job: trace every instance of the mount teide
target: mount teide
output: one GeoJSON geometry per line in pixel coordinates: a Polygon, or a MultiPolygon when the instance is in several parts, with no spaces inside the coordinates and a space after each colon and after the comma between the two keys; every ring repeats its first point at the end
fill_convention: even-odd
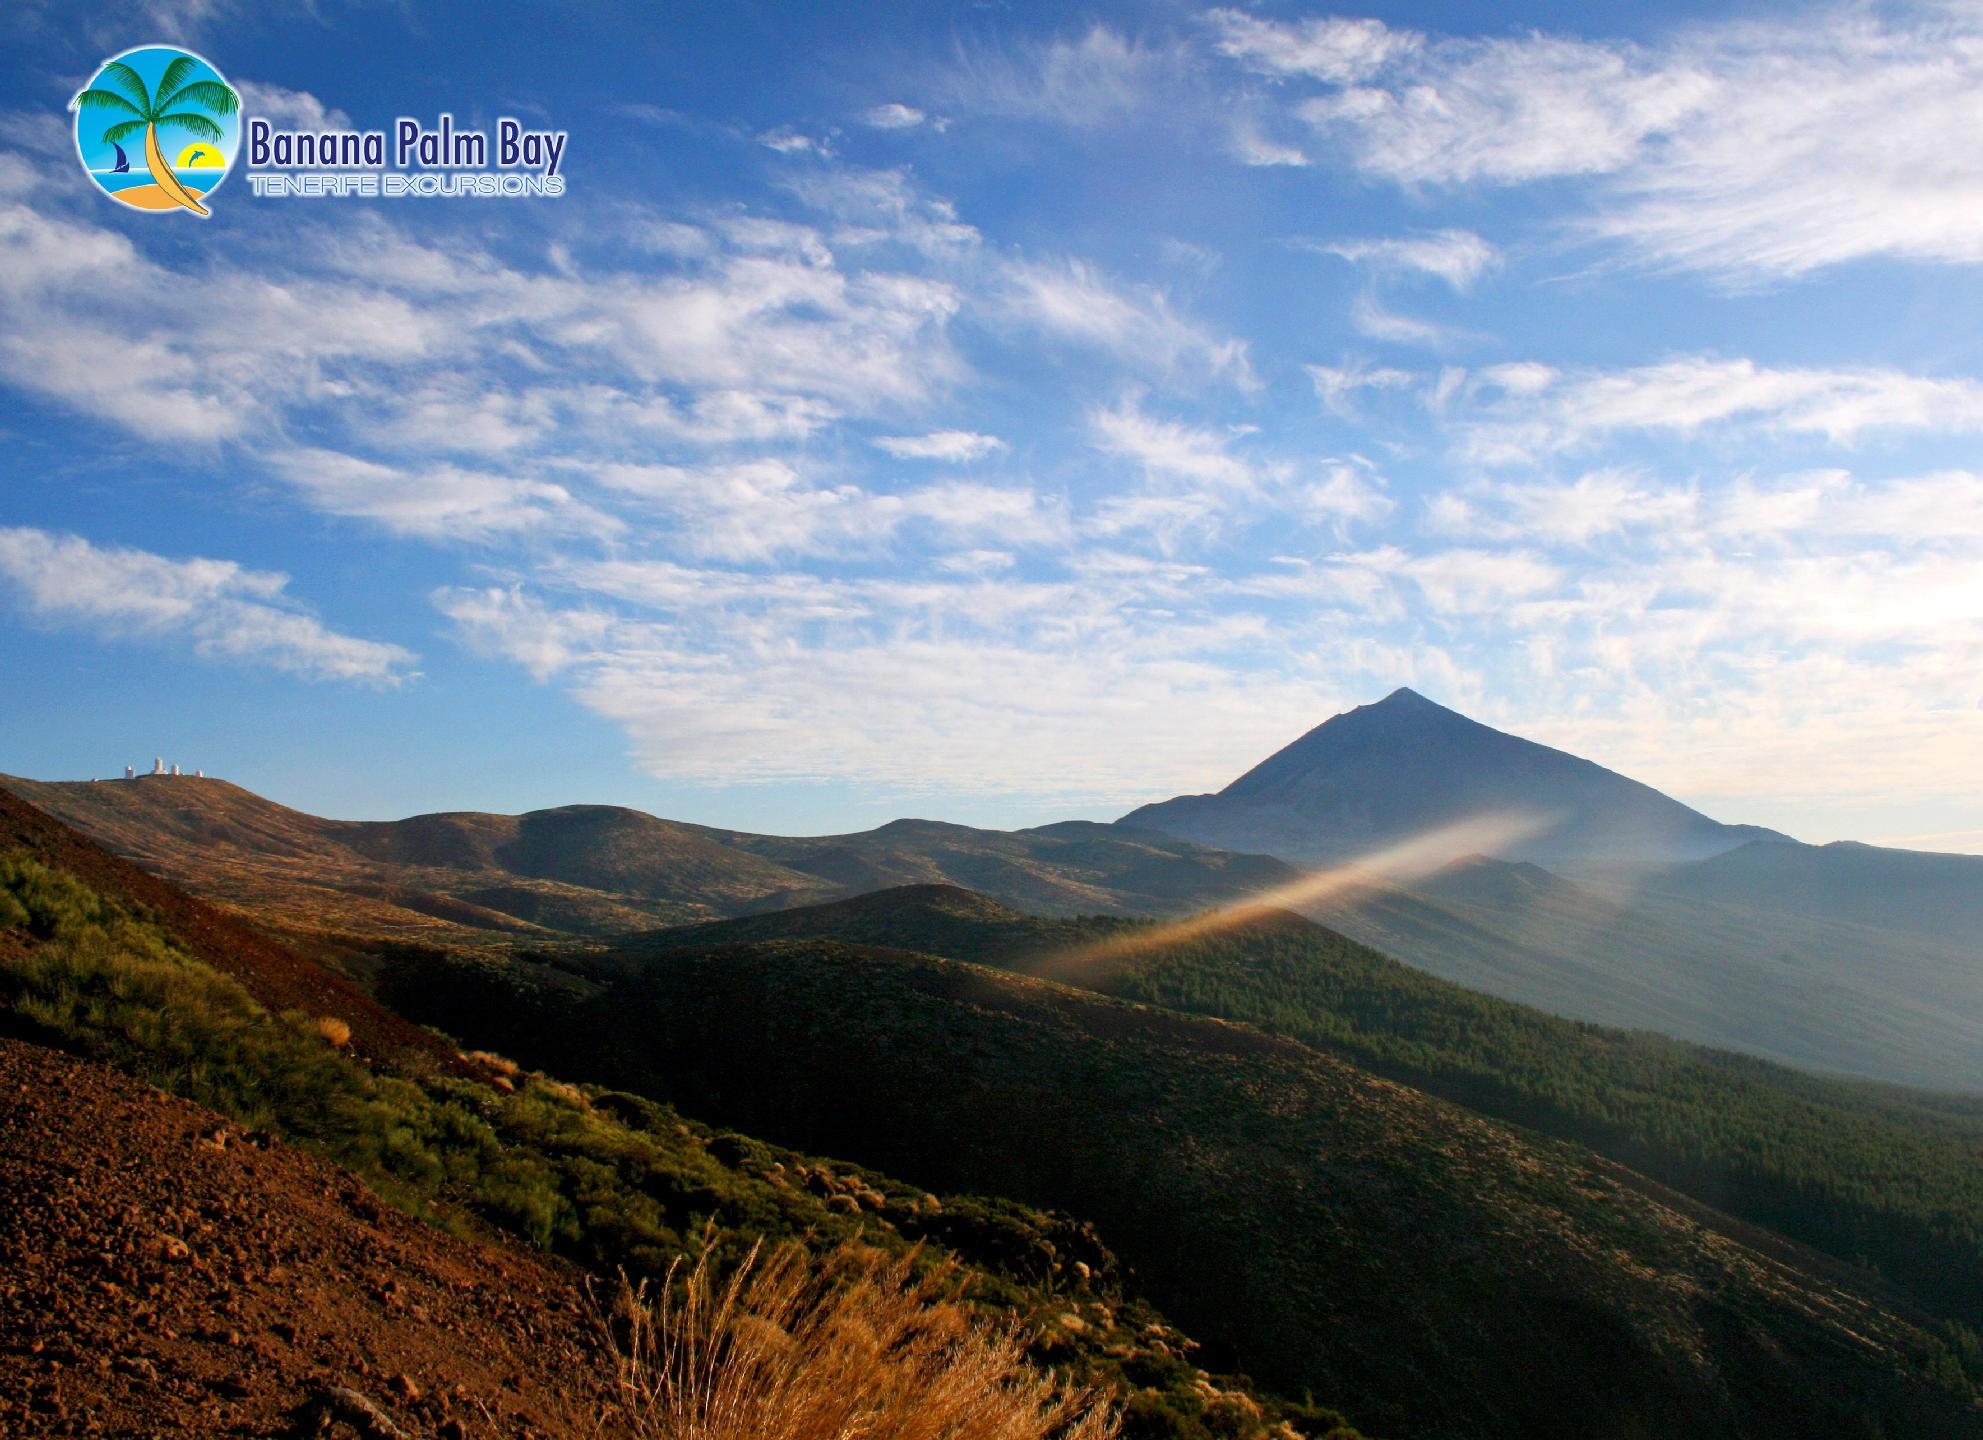
{"type": "Polygon", "coordinates": [[[1525,816],[1534,828],[1496,850],[1498,858],[1530,861],[1573,873],[1616,865],[1667,864],[1710,857],[1756,840],[1788,839],[1759,827],[1722,824],[1644,785],[1578,757],[1492,729],[1401,687],[1380,702],[1337,715],[1253,768],[1216,794],[1185,796],[1141,807],[1117,822],[1230,850],[1263,853],[1302,863],[1340,862],[1445,827],[1493,816],[1525,816]]]}

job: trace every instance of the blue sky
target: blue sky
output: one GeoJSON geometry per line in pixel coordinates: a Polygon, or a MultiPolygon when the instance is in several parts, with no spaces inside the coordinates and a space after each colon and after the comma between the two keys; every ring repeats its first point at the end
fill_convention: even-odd
{"type": "Polygon", "coordinates": [[[1330,714],[1405,684],[1490,723],[1588,755],[1710,811],[1799,834],[1983,849],[1983,7],[1200,6],[227,4],[71,6],[28,0],[4,21],[0,262],[0,768],[40,776],[108,775],[159,752],[317,812],[354,817],[608,800],[703,822],[793,833],[861,828],[906,812],[1000,826],[1092,815],[1219,784],[1330,714]],[[108,54],[157,39],[192,45],[278,124],[388,129],[399,114],[490,128],[501,114],[570,132],[561,199],[259,200],[232,174],[207,220],[122,213],[78,173],[63,104],[108,54]]]}

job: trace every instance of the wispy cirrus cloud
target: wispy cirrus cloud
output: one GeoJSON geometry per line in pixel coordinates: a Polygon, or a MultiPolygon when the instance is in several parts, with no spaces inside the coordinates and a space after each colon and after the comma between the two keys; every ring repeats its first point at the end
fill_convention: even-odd
{"type": "Polygon", "coordinates": [[[1769,367],[1750,360],[1694,356],[1620,370],[1563,372],[1535,364],[1489,368],[1475,381],[1477,406],[1462,426],[1466,453],[1489,464],[1525,461],[1542,454],[1583,447],[1620,432],[1665,432],[1685,435],[1738,426],[1760,432],[1814,436],[1845,444],[1872,432],[1974,433],[1983,429],[1983,383],[1967,377],[1931,377],[1888,368],[1769,367]]]}
{"type": "Polygon", "coordinates": [[[1466,291],[1475,280],[1501,263],[1497,248],[1472,231],[1448,229],[1432,233],[1393,238],[1308,242],[1312,248],[1382,272],[1426,274],[1438,278],[1457,291],[1466,291]]]}
{"type": "Polygon", "coordinates": [[[1245,341],[1221,335],[1180,315],[1163,289],[1120,285],[1090,263],[1070,259],[1059,261],[1017,261],[1005,268],[1004,308],[1013,318],[1060,339],[1109,353],[1126,364],[1155,374],[1195,371],[1221,377],[1245,390],[1257,385],[1245,341]]]}
{"type": "Polygon", "coordinates": [[[960,430],[947,430],[921,435],[879,436],[872,442],[876,448],[898,459],[917,459],[948,463],[966,463],[982,459],[1007,448],[1006,442],[995,436],[960,430]]]}
{"type": "Polygon", "coordinates": [[[1291,105],[1317,138],[1366,175],[1405,186],[1516,185],[1568,176],[1592,179],[1586,233],[1619,241],[1656,262],[1746,281],[1778,279],[1873,255],[1971,264],[1983,256],[1983,157],[1946,139],[1983,123],[1983,23],[1971,7],[1927,6],[1882,10],[1848,5],[1789,18],[1704,23],[1642,45],[1538,33],[1504,38],[1462,38],[1339,18],[1283,22],[1229,9],[1209,12],[1215,49],[1249,71],[1312,87],[1291,105]]]}
{"type": "Polygon", "coordinates": [[[1328,16],[1283,23],[1231,8],[1215,8],[1203,17],[1215,36],[1215,49],[1261,74],[1282,77],[1301,75],[1337,83],[1360,81],[1421,48],[1424,38],[1415,32],[1394,30],[1378,20],[1328,16]]]}
{"type": "Polygon", "coordinates": [[[1150,107],[1163,89],[1183,72],[1187,60],[1178,43],[1145,41],[1103,24],[1094,24],[1083,33],[1004,45],[977,44],[960,47],[936,80],[936,90],[946,104],[962,113],[1007,120],[1042,121],[1085,128],[1115,123],[1150,107]]]}
{"type": "Polygon", "coordinates": [[[267,667],[312,679],[396,686],[411,676],[416,657],[400,646],[356,638],[328,628],[287,597],[288,576],[247,569],[234,562],[204,558],[175,559],[132,548],[96,546],[81,538],[25,527],[0,528],[0,575],[11,583],[30,614],[48,623],[82,629],[111,640],[186,646],[202,657],[267,667]]]}

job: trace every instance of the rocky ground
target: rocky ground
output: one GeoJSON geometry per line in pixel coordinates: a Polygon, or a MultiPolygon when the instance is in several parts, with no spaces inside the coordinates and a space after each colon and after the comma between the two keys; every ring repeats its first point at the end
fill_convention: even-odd
{"type": "Polygon", "coordinates": [[[0,1435],[542,1437],[547,1440],[597,1435],[612,1381],[587,1294],[577,1273],[511,1251],[455,1239],[383,1206],[354,1176],[115,1072],[40,1046],[0,1040],[0,1435]]]}

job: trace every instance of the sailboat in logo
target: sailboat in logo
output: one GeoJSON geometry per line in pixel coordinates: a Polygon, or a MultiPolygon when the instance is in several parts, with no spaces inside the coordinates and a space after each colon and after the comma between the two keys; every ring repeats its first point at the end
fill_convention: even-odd
{"type": "Polygon", "coordinates": [[[129,158],[118,143],[112,142],[112,147],[116,152],[116,162],[110,173],[129,173],[131,168],[129,158]]]}

